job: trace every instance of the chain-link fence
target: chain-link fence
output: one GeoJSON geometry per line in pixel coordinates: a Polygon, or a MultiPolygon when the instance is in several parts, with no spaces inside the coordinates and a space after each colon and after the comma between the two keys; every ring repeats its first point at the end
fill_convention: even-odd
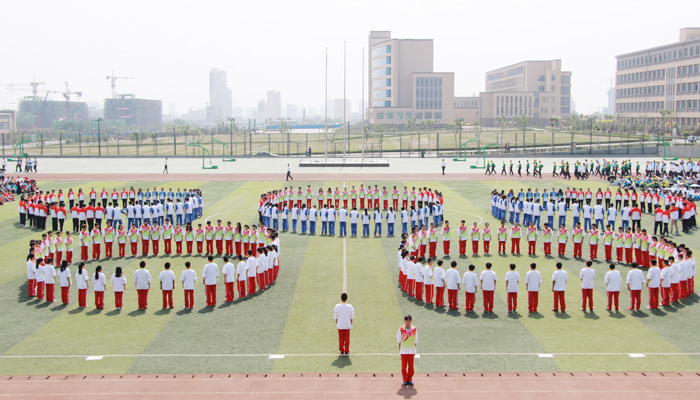
{"type": "Polygon", "coordinates": [[[286,157],[331,156],[343,156],[396,157],[465,157],[480,154],[528,154],[535,153],[572,154],[587,151],[598,154],[615,150],[616,154],[642,147],[658,149],[663,143],[686,144],[686,140],[668,135],[659,137],[645,133],[625,132],[570,131],[551,129],[494,129],[432,130],[365,132],[364,138],[361,129],[351,129],[349,133],[341,129],[324,132],[264,131],[240,131],[227,134],[207,134],[176,129],[171,131],[114,133],[108,132],[27,132],[2,134],[2,157],[35,156],[201,156],[229,158],[261,155],[265,153],[286,157]]]}

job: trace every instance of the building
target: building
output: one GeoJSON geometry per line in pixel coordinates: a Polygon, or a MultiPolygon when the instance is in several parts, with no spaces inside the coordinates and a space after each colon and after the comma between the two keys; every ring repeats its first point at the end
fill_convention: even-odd
{"type": "Polygon", "coordinates": [[[162,124],[162,102],[159,100],[154,100],[138,99],[132,94],[118,95],[117,99],[105,99],[104,116],[104,120],[122,120],[126,121],[126,125],[133,128],[156,129],[160,128],[162,124]]]}
{"type": "Polygon", "coordinates": [[[700,28],[685,28],[680,30],[680,37],[678,42],[624,54],[616,56],[617,66],[615,90],[615,107],[616,117],[626,123],[635,123],[653,126],[670,126],[674,124],[680,129],[696,127],[700,122],[700,28]]]}
{"type": "Polygon", "coordinates": [[[265,105],[265,112],[267,113],[267,117],[273,120],[279,120],[282,116],[282,109],[281,92],[273,90],[267,92],[267,101],[265,105]]]}
{"type": "Polygon", "coordinates": [[[417,122],[429,120],[437,124],[447,124],[455,119],[454,73],[433,72],[433,39],[392,39],[390,31],[372,31],[369,36],[368,65],[369,80],[367,89],[369,101],[366,117],[371,124],[405,124],[410,120],[417,122]]]}
{"type": "Polygon", "coordinates": [[[209,74],[209,104],[207,107],[207,120],[212,121],[217,121],[226,120],[232,116],[232,93],[227,84],[227,72],[213,68],[209,74]]]}
{"type": "Polygon", "coordinates": [[[497,126],[499,121],[512,120],[522,117],[530,118],[529,125],[548,125],[551,117],[556,116],[564,119],[571,116],[571,72],[561,70],[561,59],[537,61],[526,61],[487,72],[485,78],[485,92],[481,93],[481,125],[486,126],[497,126]]]}
{"type": "Polygon", "coordinates": [[[614,87],[612,87],[608,90],[607,95],[608,99],[608,103],[607,107],[604,107],[603,112],[604,115],[610,115],[614,116],[615,114],[615,96],[616,92],[614,87]]]}
{"type": "Polygon", "coordinates": [[[14,110],[0,110],[0,133],[4,134],[5,133],[11,133],[17,130],[16,118],[14,110]]]}
{"type": "Polygon", "coordinates": [[[39,129],[51,129],[54,121],[62,121],[66,120],[83,121],[90,120],[88,104],[84,102],[68,102],[63,100],[59,101],[47,100],[41,97],[27,96],[19,103],[19,113],[25,123],[19,128],[24,129],[40,128],[39,129]]]}

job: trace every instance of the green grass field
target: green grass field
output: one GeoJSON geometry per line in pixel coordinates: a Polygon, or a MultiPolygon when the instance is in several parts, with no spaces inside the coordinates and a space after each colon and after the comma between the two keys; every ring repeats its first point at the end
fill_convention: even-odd
{"type": "MultiPolygon", "coordinates": [[[[204,308],[204,291],[200,279],[195,294],[195,309],[191,312],[182,311],[183,290],[175,290],[175,310],[160,310],[161,295],[156,282],[149,294],[149,310],[136,311],[136,295],[131,279],[141,257],[101,262],[108,277],[118,265],[124,267],[129,284],[124,296],[124,310],[116,312],[110,284],[106,293],[106,309],[101,312],[94,308],[91,289],[88,293],[88,309],[77,308],[77,289],[72,289],[70,306],[27,299],[24,259],[28,241],[41,233],[17,226],[16,204],[0,207],[0,249],[6,261],[0,267],[0,325],[0,374],[132,373],[349,372],[373,372],[398,371],[399,365],[395,335],[404,314],[412,314],[419,333],[421,358],[415,363],[418,371],[679,371],[700,369],[700,341],[696,340],[700,309],[695,295],[674,306],[652,313],[647,310],[637,314],[605,312],[604,263],[596,263],[595,314],[578,312],[581,297],[578,274],[583,262],[568,259],[563,263],[569,274],[567,315],[551,313],[550,278],[557,258],[494,255],[457,259],[462,274],[471,262],[482,272],[484,262],[493,261],[498,277],[494,315],[448,312],[407,298],[397,286],[396,252],[399,238],[338,238],[283,234],[279,281],[268,291],[230,304],[223,304],[223,284],[220,276],[217,308],[204,308]],[[518,315],[506,313],[504,277],[508,264],[515,261],[523,280],[528,264],[536,261],[544,279],[540,299],[540,313],[528,315],[525,290],[521,281],[518,315]],[[332,317],[343,286],[344,245],[349,302],[355,306],[356,318],[351,337],[351,358],[337,358],[337,333],[332,317]],[[87,361],[84,356],[106,356],[101,360],[87,361]],[[642,353],[646,357],[632,358],[629,353],[642,353]],[[270,359],[269,355],[286,355],[280,359],[270,359]],[[552,358],[537,356],[544,353],[554,354],[552,358]]],[[[248,182],[238,183],[200,182],[40,182],[41,189],[129,186],[199,187],[205,195],[204,216],[253,224],[258,218],[254,209],[261,192],[282,186],[284,182],[248,182]]],[[[494,188],[508,190],[533,181],[436,182],[405,182],[383,184],[432,186],[445,194],[447,219],[456,227],[460,219],[491,222],[489,192],[494,188]]],[[[201,279],[204,257],[162,257],[146,259],[155,280],[165,261],[170,261],[178,278],[185,261],[190,260],[201,279]]],[[[696,234],[676,238],[694,250],[700,248],[696,234]]],[[[562,182],[542,180],[536,188],[562,187],[562,182]]],[[[626,310],[630,296],[624,289],[619,297],[626,310]]],[[[594,190],[604,182],[593,180],[584,184],[594,190]]],[[[340,185],[344,182],[327,181],[323,187],[340,185]]],[[[651,226],[650,217],[644,216],[643,227],[651,226]]],[[[452,245],[453,260],[457,250],[456,238],[452,245]]],[[[483,302],[477,293],[477,311],[483,302]]],[[[624,278],[629,267],[620,266],[624,278]]],[[[642,304],[647,303],[647,294],[642,293],[642,304]]],[[[94,261],[87,266],[94,271],[94,261]]],[[[460,294],[461,308],[465,298],[460,294]]]]}

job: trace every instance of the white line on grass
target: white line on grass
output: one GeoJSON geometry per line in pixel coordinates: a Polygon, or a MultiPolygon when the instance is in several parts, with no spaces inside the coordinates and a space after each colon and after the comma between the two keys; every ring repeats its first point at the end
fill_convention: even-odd
{"type": "MultiPolygon", "coordinates": [[[[184,358],[226,358],[259,357],[270,358],[271,356],[278,357],[336,357],[338,353],[306,353],[302,354],[278,354],[274,355],[268,354],[125,354],[103,355],[99,357],[106,358],[135,358],[170,357],[175,358],[179,357],[184,358]]],[[[651,356],[700,356],[700,353],[637,353],[633,355],[629,353],[608,353],[593,352],[589,353],[550,353],[545,356],[619,356],[640,358],[651,356]]],[[[511,356],[525,357],[530,356],[542,358],[550,358],[548,357],[541,357],[543,353],[504,353],[495,352],[491,353],[421,353],[422,356],[511,356]]],[[[81,358],[85,359],[93,356],[85,355],[16,355],[12,356],[0,356],[0,359],[60,359],[81,358]]],[[[352,357],[361,356],[384,356],[395,357],[396,353],[354,353],[352,357]]]]}
{"type": "Polygon", "coordinates": [[[471,213],[463,211],[455,210],[450,210],[450,212],[453,212],[465,214],[474,216],[478,218],[479,218],[480,222],[478,223],[480,224],[484,222],[484,219],[480,216],[476,214],[471,213]]]}
{"type": "Polygon", "coordinates": [[[343,293],[347,293],[347,271],[346,242],[346,238],[344,235],[343,240],[343,293]]]}

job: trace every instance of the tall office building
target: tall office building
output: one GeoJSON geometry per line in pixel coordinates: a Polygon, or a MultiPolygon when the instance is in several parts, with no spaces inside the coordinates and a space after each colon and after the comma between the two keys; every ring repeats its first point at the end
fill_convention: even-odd
{"type": "Polygon", "coordinates": [[[232,116],[232,92],[227,85],[227,72],[213,68],[209,74],[209,104],[207,108],[207,119],[210,121],[217,121],[226,120],[232,116]]]}
{"type": "Polygon", "coordinates": [[[368,68],[369,79],[367,89],[369,105],[366,117],[371,124],[405,124],[411,119],[419,123],[426,119],[438,124],[450,123],[455,117],[454,73],[438,73],[433,71],[433,39],[392,39],[390,31],[373,31],[369,33],[368,68]]]}
{"type": "Polygon", "coordinates": [[[267,99],[266,106],[265,110],[267,114],[267,117],[273,120],[279,120],[282,116],[282,111],[281,92],[273,90],[267,92],[267,99]]]}
{"type": "Polygon", "coordinates": [[[656,126],[675,123],[677,128],[693,128],[700,123],[700,28],[685,28],[680,30],[680,37],[678,42],[624,54],[617,56],[615,107],[616,117],[627,123],[635,123],[656,126]],[[661,110],[668,114],[665,120],[661,110]]]}
{"type": "Polygon", "coordinates": [[[481,122],[483,126],[495,126],[499,118],[510,120],[524,116],[530,119],[530,125],[547,125],[552,116],[567,118],[571,116],[571,72],[561,70],[561,59],[538,61],[526,61],[487,72],[485,78],[485,92],[480,94],[481,106],[481,122]]]}

